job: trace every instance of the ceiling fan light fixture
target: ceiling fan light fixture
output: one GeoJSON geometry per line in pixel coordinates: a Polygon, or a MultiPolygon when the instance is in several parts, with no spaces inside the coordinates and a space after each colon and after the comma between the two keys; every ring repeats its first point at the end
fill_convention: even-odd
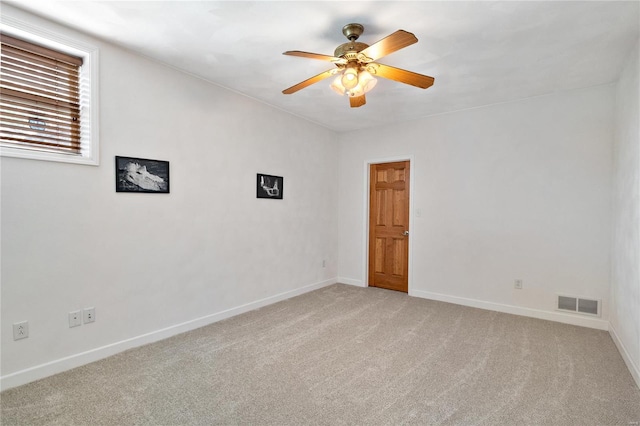
{"type": "Polygon", "coordinates": [[[345,94],[346,90],[342,83],[341,84],[342,75],[338,75],[334,80],[330,86],[332,90],[334,90],[337,94],[341,95],[341,96],[345,94]]]}
{"type": "Polygon", "coordinates": [[[350,97],[360,96],[367,93],[375,87],[378,81],[367,71],[362,71],[357,74],[356,82],[358,83],[350,87],[346,87],[343,84],[344,75],[338,75],[334,80],[330,86],[338,95],[346,95],[350,97]]]}
{"type": "Polygon", "coordinates": [[[341,80],[341,84],[347,89],[352,89],[358,85],[358,70],[354,67],[349,67],[344,70],[341,80]]]}
{"type": "Polygon", "coordinates": [[[364,93],[367,93],[376,86],[377,82],[377,80],[367,71],[361,71],[358,76],[359,86],[361,86],[364,93]]]}

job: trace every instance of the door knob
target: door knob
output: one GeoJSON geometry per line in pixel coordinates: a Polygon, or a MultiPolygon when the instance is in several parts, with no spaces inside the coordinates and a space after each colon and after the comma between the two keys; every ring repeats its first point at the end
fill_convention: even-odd
{"type": "Polygon", "coordinates": [[[405,230],[402,235],[407,236],[409,235],[409,231],[407,230],[405,230]]]}

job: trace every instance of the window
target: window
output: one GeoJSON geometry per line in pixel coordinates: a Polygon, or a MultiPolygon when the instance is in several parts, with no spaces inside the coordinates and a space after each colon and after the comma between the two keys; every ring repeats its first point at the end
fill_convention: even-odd
{"type": "Polygon", "coordinates": [[[80,127],[80,109],[79,70],[82,65],[82,58],[71,56],[0,33],[1,52],[0,73],[0,114],[2,121],[0,128],[0,139],[4,145],[28,149],[35,149],[70,154],[81,154],[80,127]]]}
{"type": "Polygon", "coordinates": [[[97,49],[32,28],[17,28],[7,24],[4,16],[0,32],[0,154],[6,156],[98,165],[97,124],[97,49]]]}

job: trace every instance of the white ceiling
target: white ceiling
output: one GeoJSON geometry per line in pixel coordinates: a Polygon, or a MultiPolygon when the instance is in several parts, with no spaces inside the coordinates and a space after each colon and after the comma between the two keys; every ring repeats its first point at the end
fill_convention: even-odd
{"type": "Polygon", "coordinates": [[[314,2],[280,1],[92,1],[22,0],[10,4],[125,47],[334,130],[346,131],[555,92],[609,83],[616,80],[627,56],[638,38],[640,22],[639,1],[534,2],[514,1],[480,2],[318,1],[314,2]],[[400,28],[414,33],[420,42],[382,58],[378,62],[436,77],[434,86],[426,90],[383,79],[367,96],[367,105],[352,110],[346,97],[339,97],[329,88],[330,78],[290,95],[282,95],[281,90],[333,67],[329,62],[281,55],[286,50],[298,50],[331,55],[337,46],[347,41],[340,29],[349,22],[363,23],[365,31],[358,41],[371,44],[400,28]]]}

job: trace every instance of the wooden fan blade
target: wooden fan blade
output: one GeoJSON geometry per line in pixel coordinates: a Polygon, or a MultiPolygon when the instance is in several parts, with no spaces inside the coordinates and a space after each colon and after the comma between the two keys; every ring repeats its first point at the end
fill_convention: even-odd
{"type": "Polygon", "coordinates": [[[364,94],[360,96],[350,97],[349,98],[351,107],[354,108],[362,106],[366,104],[366,99],[364,94]]]}
{"type": "Polygon", "coordinates": [[[424,89],[425,89],[433,85],[435,79],[432,77],[397,68],[381,64],[377,64],[375,75],[373,76],[381,77],[407,84],[424,89]]]}
{"type": "Polygon", "coordinates": [[[417,42],[419,40],[411,33],[403,30],[399,30],[382,39],[358,53],[363,54],[372,60],[376,60],[382,57],[408,46],[417,42]]]}
{"type": "Polygon", "coordinates": [[[332,56],[300,51],[287,51],[282,53],[284,55],[295,56],[308,58],[322,60],[331,62],[335,63],[346,64],[347,60],[333,56],[332,56]]]}
{"type": "Polygon", "coordinates": [[[310,85],[332,76],[336,70],[332,69],[324,72],[308,79],[282,91],[283,94],[291,94],[296,92],[310,85]]]}

